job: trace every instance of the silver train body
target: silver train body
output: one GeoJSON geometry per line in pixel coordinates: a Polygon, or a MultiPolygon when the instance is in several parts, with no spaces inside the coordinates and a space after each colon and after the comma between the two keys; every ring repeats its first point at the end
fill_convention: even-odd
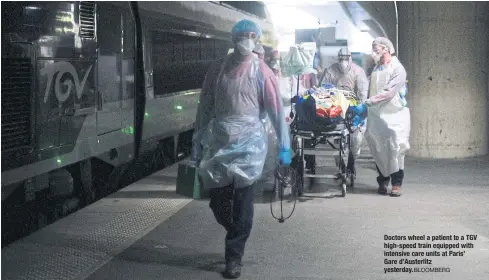
{"type": "MultiPolygon", "coordinates": [[[[2,178],[2,201],[14,190],[23,187],[28,201],[39,191],[49,188],[59,176],[71,176],[66,170],[84,170],[81,163],[96,159],[116,167],[131,161],[133,157],[135,70],[135,21],[129,2],[2,2],[2,178]]],[[[143,43],[146,98],[142,150],[148,152],[164,139],[173,138],[174,154],[178,153],[177,144],[182,134],[192,132],[201,85],[211,62],[227,54],[232,48],[230,31],[233,24],[244,18],[255,20],[264,30],[263,43],[270,52],[274,39],[273,27],[263,2],[138,2],[143,32],[143,43]]]]}

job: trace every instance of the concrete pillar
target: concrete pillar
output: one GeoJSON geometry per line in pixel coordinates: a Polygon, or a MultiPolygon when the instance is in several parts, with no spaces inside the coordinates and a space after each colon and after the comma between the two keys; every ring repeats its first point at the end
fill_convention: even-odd
{"type": "Polygon", "coordinates": [[[489,6],[488,2],[399,2],[399,58],[406,68],[409,82],[409,93],[407,97],[411,111],[411,148],[409,156],[433,158],[457,158],[484,155],[488,153],[489,145],[488,111],[489,105],[489,6]]]}

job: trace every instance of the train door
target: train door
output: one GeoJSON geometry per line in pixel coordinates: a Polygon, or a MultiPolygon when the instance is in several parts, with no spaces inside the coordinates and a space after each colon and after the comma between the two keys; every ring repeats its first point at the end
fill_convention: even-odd
{"type": "Polygon", "coordinates": [[[122,91],[123,87],[122,70],[122,57],[123,39],[122,34],[123,22],[123,18],[119,8],[109,2],[105,2],[99,1],[98,3],[98,19],[97,23],[98,53],[97,69],[98,91],[97,130],[97,134],[100,135],[119,130],[121,129],[122,113],[122,91]]]}
{"type": "Polygon", "coordinates": [[[122,47],[122,116],[121,122],[123,128],[131,127],[134,123],[134,96],[136,87],[135,86],[135,58],[136,54],[135,37],[135,21],[131,11],[130,2],[120,2],[123,21],[122,28],[122,36],[123,40],[122,47]]]}

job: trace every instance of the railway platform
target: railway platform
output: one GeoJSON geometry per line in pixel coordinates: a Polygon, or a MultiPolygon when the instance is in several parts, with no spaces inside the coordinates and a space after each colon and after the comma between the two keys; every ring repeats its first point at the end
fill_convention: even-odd
{"type": "MultiPolygon", "coordinates": [[[[347,280],[412,279],[489,279],[489,157],[462,160],[421,160],[407,159],[404,192],[399,198],[378,195],[374,171],[366,164],[359,164],[355,191],[344,198],[336,197],[331,183],[322,182],[298,201],[293,215],[282,224],[271,218],[269,202],[258,193],[255,205],[254,228],[247,245],[241,279],[273,280],[278,279],[296,280],[329,279],[347,280]],[[415,236],[464,236],[472,240],[458,241],[396,240],[396,238],[415,236]],[[434,249],[433,244],[473,244],[471,248],[434,249]],[[386,264],[386,260],[418,259],[421,264],[386,264]],[[389,249],[390,244],[407,244],[420,243],[417,249],[389,249]],[[427,256],[432,251],[463,252],[459,255],[439,256],[427,256]],[[386,251],[411,252],[409,257],[384,256],[386,251]],[[434,268],[449,268],[450,272],[433,272],[434,268]],[[432,242],[432,248],[419,248],[421,244],[432,242]],[[424,256],[413,256],[413,252],[424,252],[424,256]]],[[[216,223],[206,200],[193,200],[175,194],[177,165],[173,165],[131,185],[2,249],[2,279],[78,280],[222,279],[224,242],[225,230],[216,223]]],[[[290,212],[292,206],[287,202],[283,212],[290,212]]]]}

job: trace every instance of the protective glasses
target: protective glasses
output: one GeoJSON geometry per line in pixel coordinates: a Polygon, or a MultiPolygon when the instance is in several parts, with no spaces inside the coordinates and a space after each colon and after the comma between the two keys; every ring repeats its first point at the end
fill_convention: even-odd
{"type": "Polygon", "coordinates": [[[349,61],[351,57],[350,55],[340,55],[342,56],[338,56],[339,61],[343,61],[344,60],[349,61]]]}

